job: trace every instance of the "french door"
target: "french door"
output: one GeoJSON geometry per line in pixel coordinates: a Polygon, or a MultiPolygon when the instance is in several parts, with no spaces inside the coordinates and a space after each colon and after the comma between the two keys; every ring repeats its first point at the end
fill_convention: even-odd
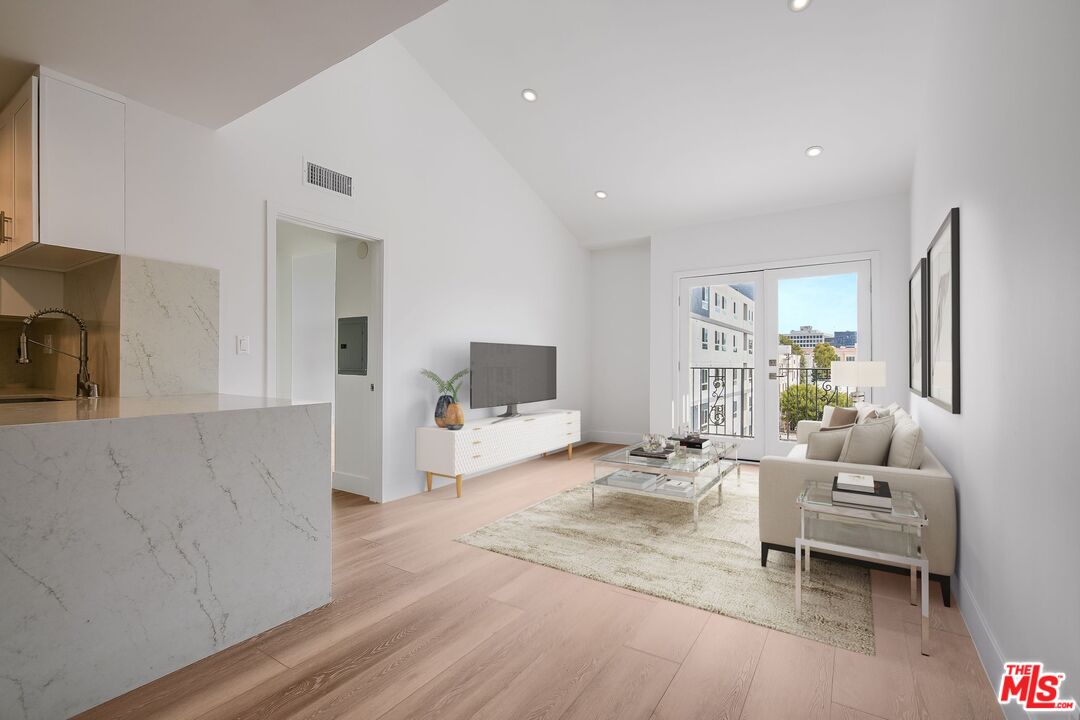
{"type": "Polygon", "coordinates": [[[740,442],[740,458],[757,459],[765,455],[786,454],[795,441],[795,427],[800,419],[819,419],[824,404],[849,404],[858,389],[838,387],[832,382],[831,363],[871,359],[871,285],[870,260],[860,260],[681,278],[679,286],[678,313],[678,356],[675,385],[675,414],[679,427],[740,442]]]}

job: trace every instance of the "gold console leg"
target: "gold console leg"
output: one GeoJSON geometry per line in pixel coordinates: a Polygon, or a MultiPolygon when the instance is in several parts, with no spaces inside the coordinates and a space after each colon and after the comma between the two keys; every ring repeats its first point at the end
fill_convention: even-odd
{"type": "Polygon", "coordinates": [[[433,473],[427,471],[426,476],[426,484],[427,490],[429,493],[432,489],[433,483],[433,473]]]}
{"type": "Polygon", "coordinates": [[[572,460],[573,446],[572,444],[568,444],[567,449],[568,456],[568,460],[572,460]]]}
{"type": "Polygon", "coordinates": [[[459,499],[462,495],[462,475],[458,474],[455,478],[456,482],[456,488],[457,496],[459,499]]]}

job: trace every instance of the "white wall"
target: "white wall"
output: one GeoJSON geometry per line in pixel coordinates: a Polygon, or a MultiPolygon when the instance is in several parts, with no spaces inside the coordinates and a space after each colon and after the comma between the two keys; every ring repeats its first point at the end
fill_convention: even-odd
{"type": "Polygon", "coordinates": [[[386,240],[385,354],[391,361],[384,372],[384,429],[382,501],[421,491],[424,479],[414,470],[414,426],[432,423],[434,389],[417,372],[423,366],[447,374],[467,365],[469,340],[554,344],[559,348],[559,399],[546,405],[584,410],[588,419],[588,255],[533,191],[393,37],[385,39],[215,133],[130,101],[127,107],[127,250],[134,255],[218,267],[221,271],[221,390],[232,393],[262,395],[265,381],[265,202],[269,199],[293,211],[309,212],[386,240]],[[301,156],[355,174],[353,199],[301,185],[301,156]],[[252,355],[236,356],[233,350],[238,333],[252,336],[252,355]]]}
{"type": "Polygon", "coordinates": [[[372,485],[376,413],[375,393],[371,391],[371,385],[379,382],[378,356],[371,342],[372,281],[372,251],[364,258],[359,257],[357,251],[360,241],[353,239],[342,239],[337,244],[336,317],[369,316],[369,350],[367,375],[336,375],[335,430],[335,468],[334,487],[369,497],[376,490],[372,485]]]}
{"type": "Polygon", "coordinates": [[[653,432],[666,432],[672,428],[675,331],[673,324],[674,277],[676,272],[757,265],[772,262],[873,251],[879,252],[873,293],[879,296],[871,330],[874,359],[887,361],[888,387],[875,391],[874,400],[906,402],[907,392],[907,295],[909,227],[909,200],[906,194],[837,204],[730,221],[654,234],[651,240],[650,275],[650,425],[653,432]]]}
{"type": "Polygon", "coordinates": [[[649,429],[649,246],[647,242],[628,246],[593,251],[591,259],[590,294],[591,341],[591,411],[584,434],[587,439],[602,442],[627,443],[638,441],[649,429]]]}
{"type": "Polygon", "coordinates": [[[950,206],[960,207],[962,415],[952,415],[922,399],[912,398],[913,409],[934,449],[956,478],[960,515],[959,604],[992,679],[997,682],[1003,660],[1038,659],[1067,674],[1066,695],[1080,698],[1080,521],[1080,492],[1075,457],[1077,391],[1067,364],[1080,350],[1074,317],[1080,298],[1080,134],[1076,131],[1080,110],[1080,42],[1080,4],[1072,0],[1044,0],[1038,4],[952,0],[942,5],[930,90],[913,181],[909,265],[922,256],[950,206]]]}
{"type": "Polygon", "coordinates": [[[335,397],[336,339],[335,305],[335,252],[332,246],[325,252],[292,258],[292,332],[291,363],[292,367],[291,398],[296,401],[306,403],[333,402],[335,397]]]}

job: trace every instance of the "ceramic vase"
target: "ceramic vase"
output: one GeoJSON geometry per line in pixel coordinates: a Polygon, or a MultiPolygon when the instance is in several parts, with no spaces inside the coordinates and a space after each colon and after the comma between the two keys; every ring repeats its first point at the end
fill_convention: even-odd
{"type": "Polygon", "coordinates": [[[450,430],[460,430],[464,425],[464,411],[460,404],[451,402],[446,409],[444,421],[445,421],[445,427],[450,430]]]}
{"type": "Polygon", "coordinates": [[[435,409],[434,416],[435,422],[438,427],[443,428],[447,427],[447,422],[446,417],[448,408],[451,406],[453,398],[449,395],[441,395],[438,399],[435,409]]]}

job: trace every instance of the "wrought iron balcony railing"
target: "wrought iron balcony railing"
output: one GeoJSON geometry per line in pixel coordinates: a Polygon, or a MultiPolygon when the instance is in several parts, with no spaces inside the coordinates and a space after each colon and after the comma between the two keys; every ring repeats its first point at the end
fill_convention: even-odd
{"type": "MultiPolygon", "coordinates": [[[[754,437],[754,403],[755,373],[753,368],[737,367],[691,367],[691,425],[693,430],[701,433],[737,437],[754,437]]],[[[779,439],[795,441],[795,430],[798,422],[805,419],[820,420],[825,405],[850,406],[853,399],[847,389],[833,386],[830,369],[822,368],[776,368],[779,396],[779,439]]]]}
{"type": "Polygon", "coordinates": [[[691,414],[691,423],[693,430],[700,433],[741,437],[753,437],[753,416],[754,368],[692,367],[691,372],[691,397],[694,403],[691,414]]]}

